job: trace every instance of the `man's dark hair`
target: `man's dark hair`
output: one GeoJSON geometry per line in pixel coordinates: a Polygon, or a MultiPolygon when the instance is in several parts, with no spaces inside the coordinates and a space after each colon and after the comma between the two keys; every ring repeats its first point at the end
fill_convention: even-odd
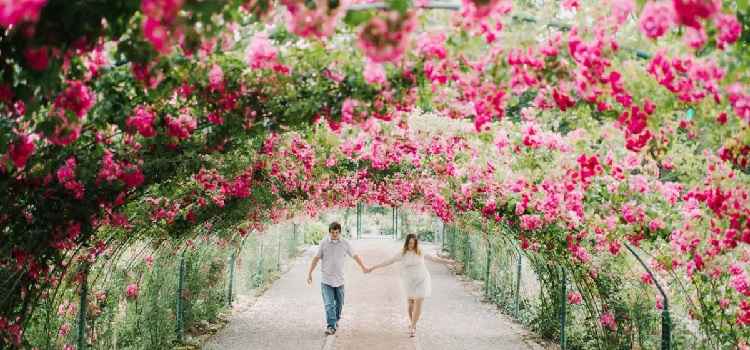
{"type": "Polygon", "coordinates": [[[337,222],[333,221],[329,226],[329,232],[333,230],[336,230],[341,231],[341,225],[337,222]]]}

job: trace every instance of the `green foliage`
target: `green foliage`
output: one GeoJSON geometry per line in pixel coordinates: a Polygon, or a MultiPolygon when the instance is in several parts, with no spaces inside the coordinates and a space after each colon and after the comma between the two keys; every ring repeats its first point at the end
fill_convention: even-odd
{"type": "Polygon", "coordinates": [[[327,234],[328,229],[326,225],[320,222],[316,222],[303,225],[304,241],[305,244],[317,245],[327,234]]]}
{"type": "MultiPolygon", "coordinates": [[[[464,274],[473,279],[484,281],[487,270],[487,255],[490,250],[489,281],[485,281],[487,299],[496,304],[500,310],[528,326],[543,337],[555,341],[560,339],[560,305],[561,295],[561,266],[567,270],[567,292],[580,292],[583,302],[579,305],[567,305],[566,336],[568,349],[647,349],[658,348],[661,343],[661,311],[654,308],[656,290],[635,280],[628,280],[622,276],[643,270],[632,257],[622,256],[601,269],[597,277],[593,279],[588,271],[570,263],[570,258],[559,252],[546,250],[533,251],[529,250],[523,251],[520,295],[516,295],[518,252],[518,243],[512,239],[517,233],[507,227],[494,227],[490,229],[488,238],[483,238],[481,218],[474,214],[465,214],[458,219],[459,224],[446,226],[446,236],[443,247],[453,259],[461,263],[464,274]],[[599,319],[604,306],[615,315],[617,330],[612,331],[602,326],[599,319]],[[530,289],[529,280],[538,281],[538,287],[530,289]]],[[[721,342],[715,339],[699,345],[687,323],[672,310],[674,348],[722,348],[721,342]]]]}

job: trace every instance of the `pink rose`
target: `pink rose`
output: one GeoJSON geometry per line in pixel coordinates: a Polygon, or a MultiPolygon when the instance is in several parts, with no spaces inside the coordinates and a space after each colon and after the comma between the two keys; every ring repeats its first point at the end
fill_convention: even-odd
{"type": "Polygon", "coordinates": [[[26,163],[31,156],[35,150],[35,143],[36,135],[20,134],[17,141],[10,145],[8,153],[15,166],[20,169],[24,168],[26,163]]]}
{"type": "Polygon", "coordinates": [[[132,115],[127,119],[126,124],[127,127],[137,129],[140,134],[145,137],[152,137],[156,135],[156,132],[153,126],[155,118],[155,113],[145,106],[141,105],[141,106],[136,107],[132,115]]]}
{"type": "Polygon", "coordinates": [[[582,297],[580,293],[578,292],[569,292],[567,296],[568,303],[572,305],[577,305],[581,303],[582,301],[582,297]]]}
{"type": "Polygon", "coordinates": [[[673,24],[675,15],[672,5],[666,2],[651,1],[646,3],[640,16],[640,28],[643,33],[651,39],[655,39],[665,34],[673,24]]]}
{"type": "Polygon", "coordinates": [[[126,288],[126,294],[127,298],[132,300],[138,298],[139,294],[139,288],[138,284],[132,283],[133,284],[129,284],[126,288]]]}

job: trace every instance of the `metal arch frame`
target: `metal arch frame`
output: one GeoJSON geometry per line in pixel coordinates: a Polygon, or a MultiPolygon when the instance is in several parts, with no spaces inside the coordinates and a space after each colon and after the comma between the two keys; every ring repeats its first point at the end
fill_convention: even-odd
{"type": "MultiPolygon", "coordinates": [[[[572,25],[556,22],[540,23],[536,18],[521,14],[517,15],[512,15],[511,19],[517,22],[538,23],[551,28],[555,28],[564,31],[569,31],[572,25]]],[[[438,0],[436,1],[428,1],[425,5],[419,6],[414,6],[417,8],[450,10],[457,11],[462,9],[462,6],[460,2],[445,1],[438,0]]],[[[373,2],[375,3],[359,4],[353,4],[346,10],[351,11],[361,11],[377,9],[387,9],[391,7],[385,2],[373,2]]],[[[623,49],[631,52],[638,58],[646,60],[651,58],[652,54],[648,52],[634,48],[626,47],[620,47],[623,49]]]]}
{"type": "MultiPolygon", "coordinates": [[[[429,9],[459,10],[463,7],[461,5],[459,2],[441,1],[430,1],[426,4],[421,6],[416,6],[414,7],[429,9]]],[[[373,2],[375,3],[359,4],[354,4],[348,7],[348,11],[359,11],[375,9],[387,9],[391,7],[385,2],[373,2]]]]}

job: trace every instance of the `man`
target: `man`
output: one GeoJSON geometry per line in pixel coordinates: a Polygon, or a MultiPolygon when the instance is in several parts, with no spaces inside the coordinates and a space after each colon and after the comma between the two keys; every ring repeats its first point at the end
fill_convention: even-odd
{"type": "Polygon", "coordinates": [[[323,299],[325,307],[327,327],[325,332],[328,336],[335,334],[340,317],[344,301],[344,277],[343,268],[346,255],[353,258],[364,272],[366,268],[360,256],[353,253],[352,249],[349,242],[341,238],[341,224],[334,222],[329,225],[329,236],[321,241],[316,255],[312,260],[309,270],[307,280],[308,285],[312,283],[312,273],[316,267],[319,260],[322,260],[321,267],[321,286],[323,299]]]}

